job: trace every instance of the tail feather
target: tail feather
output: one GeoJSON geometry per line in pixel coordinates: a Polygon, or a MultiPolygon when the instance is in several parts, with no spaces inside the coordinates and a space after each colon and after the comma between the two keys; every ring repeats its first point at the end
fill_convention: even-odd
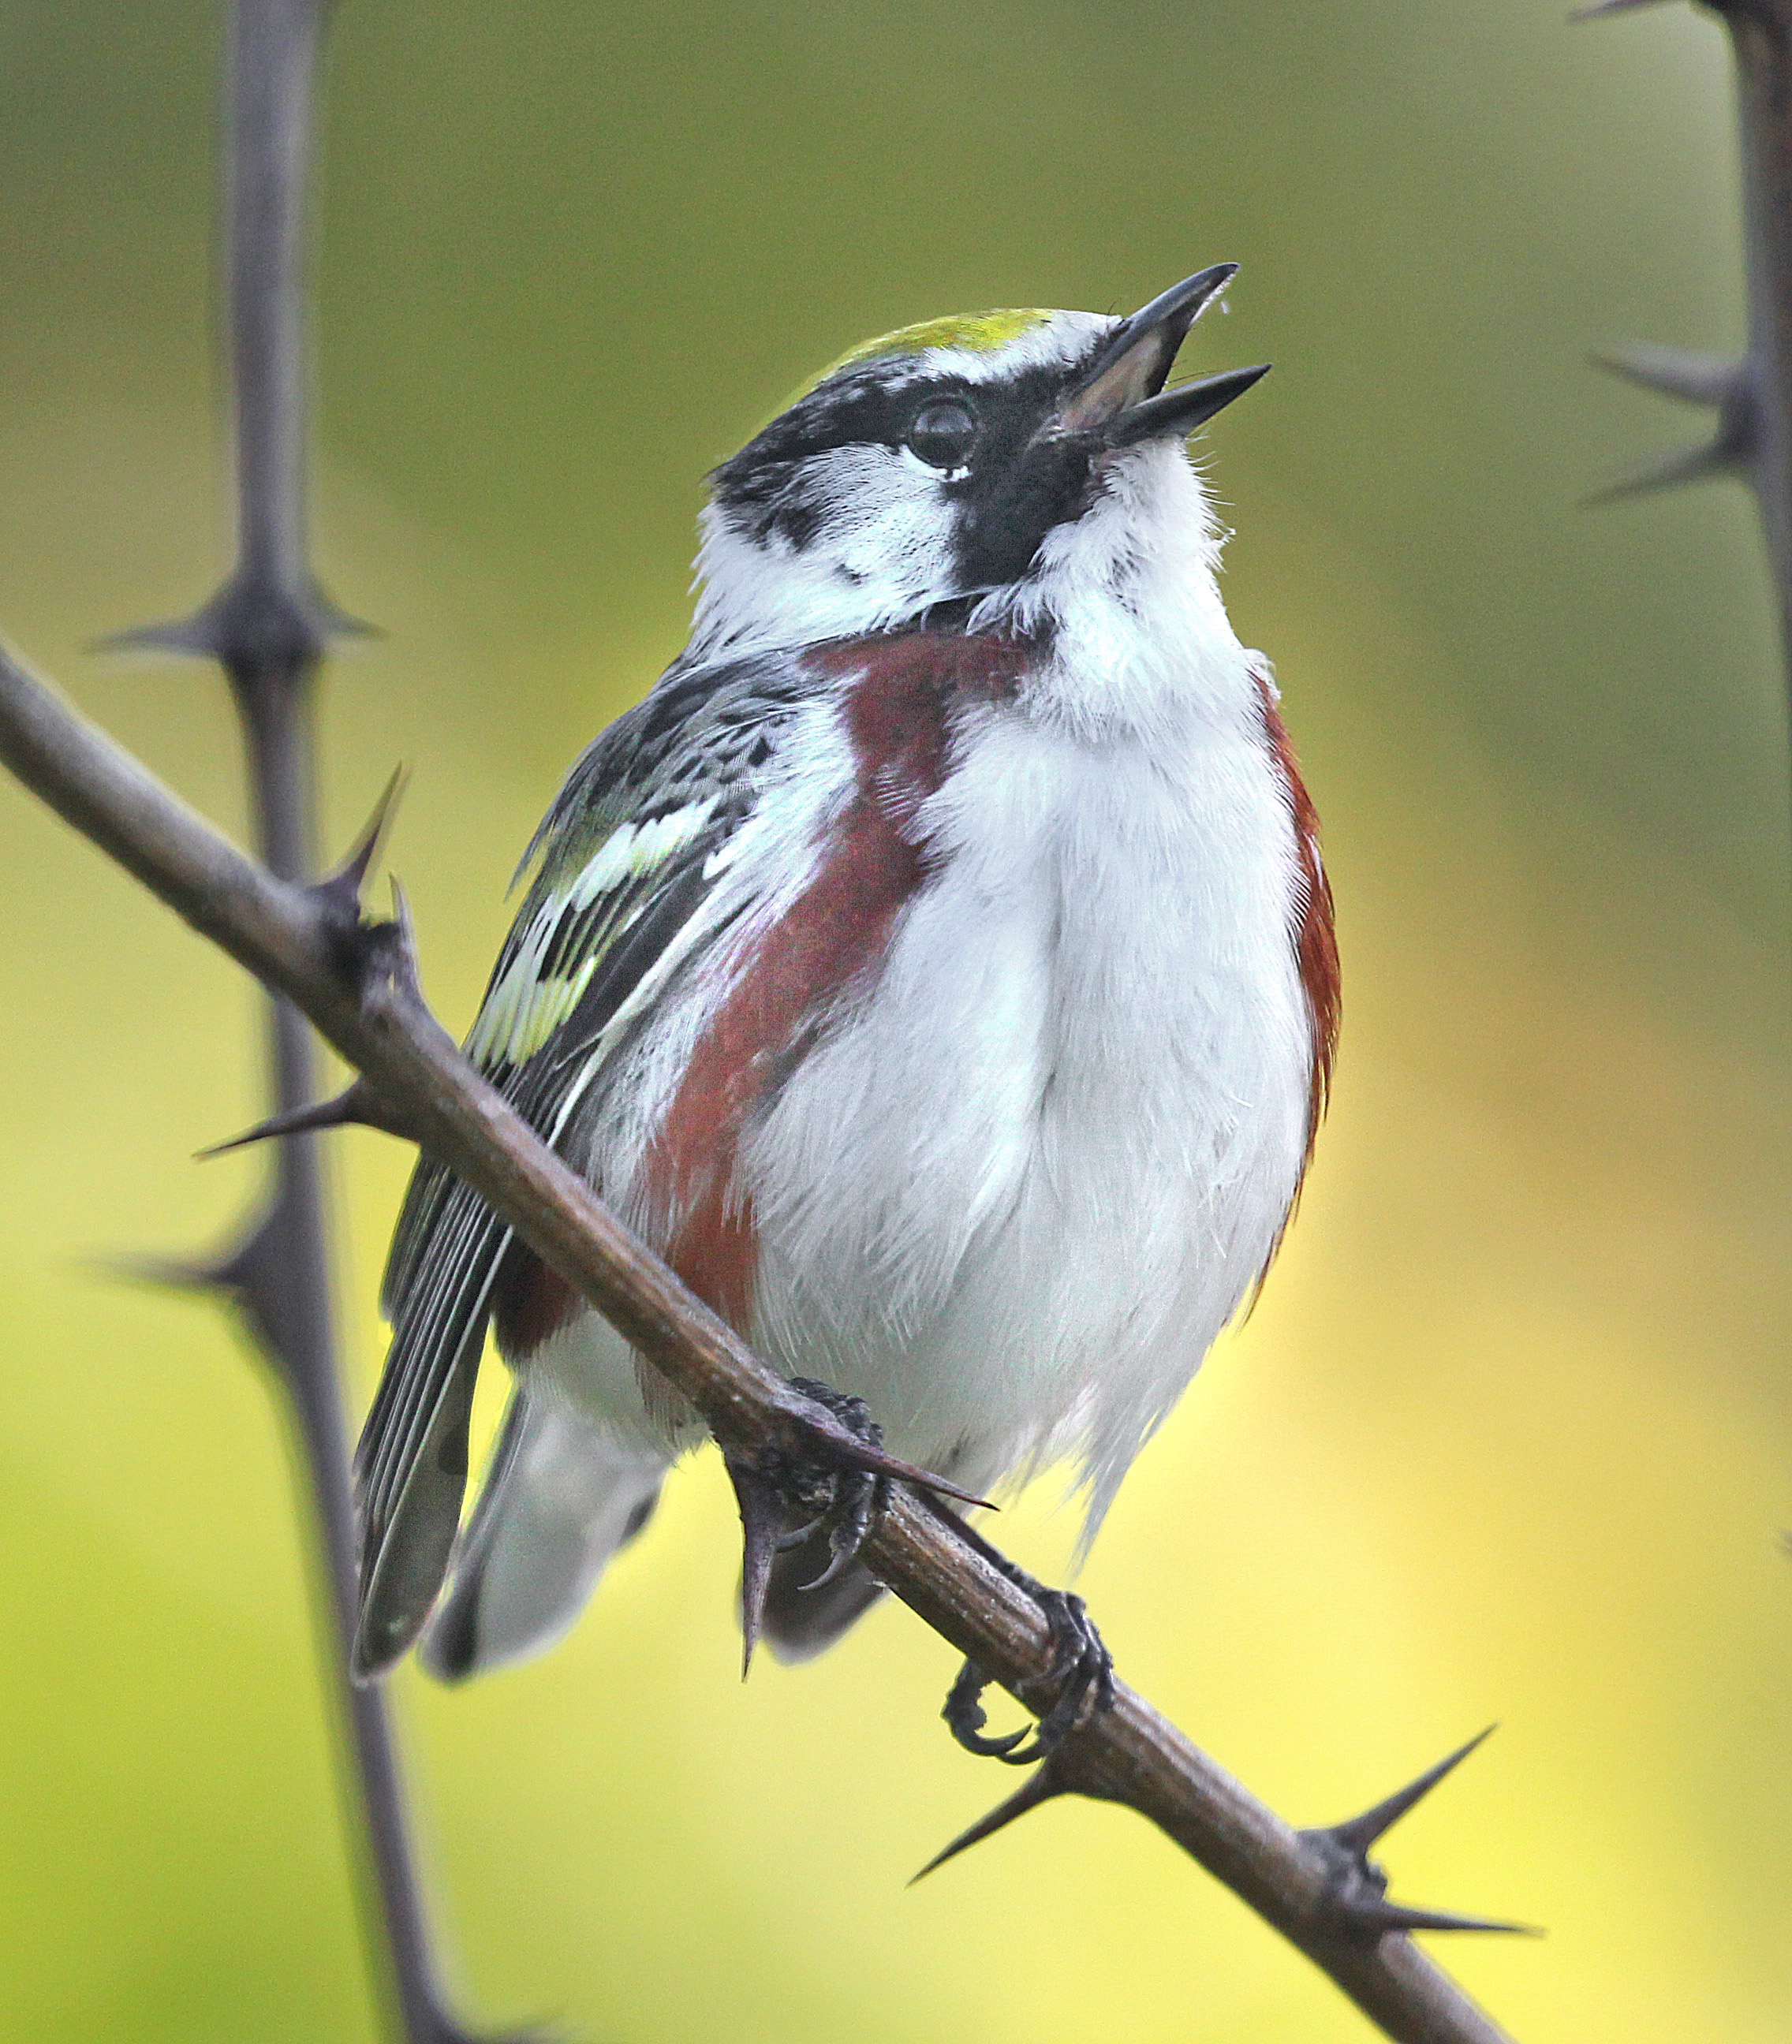
{"type": "Polygon", "coordinates": [[[441,1681],[457,1681],[529,1657],[556,1642],[574,1623],[613,1555],[640,1531],[653,1512],[667,1463],[623,1447],[551,1397],[520,1384],[513,1393],[483,1493],[466,1533],[451,1588],[432,1620],[419,1652],[425,1666],[441,1681]]]}
{"type": "Polygon", "coordinates": [[[360,1498],[363,1541],[360,1608],[352,1658],[358,1677],[381,1673],[406,1650],[425,1620],[448,1569],[456,1537],[467,1478],[468,1430],[483,1331],[483,1320],[475,1325],[442,1377],[426,1413],[417,1418],[400,1477],[385,1485],[377,1513],[364,1485],[360,1498]]]}

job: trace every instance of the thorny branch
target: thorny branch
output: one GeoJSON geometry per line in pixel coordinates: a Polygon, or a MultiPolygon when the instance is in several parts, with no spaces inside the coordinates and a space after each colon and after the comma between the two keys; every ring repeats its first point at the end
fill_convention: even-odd
{"type": "MultiPolygon", "coordinates": [[[[310,568],[306,531],[302,243],[312,89],[325,6],[321,0],[236,0],[229,31],[226,292],[238,471],[238,559],[221,590],[192,617],[123,635],[114,645],[214,657],[225,670],[244,728],[259,850],[271,873],[295,882],[311,871],[317,855],[312,720],[317,670],[329,639],[359,628],[328,604],[310,568]]],[[[236,1242],[210,1261],[190,1264],[135,1262],[126,1268],[231,1301],[290,1405],[315,1515],[329,1602],[329,1647],[375,1881],[376,1936],[385,1949],[405,2044],[460,2044],[465,2034],[447,2011],[434,1963],[384,1696],[346,1680],[356,1613],[356,1549],[322,1192],[313,1143],[299,1139],[282,1144],[269,1196],[236,1242]]],[[[313,1097],[316,1062],[310,1028],[298,1009],[277,997],[270,1010],[270,1063],[276,1112],[290,1113],[313,1097]]]]}
{"type": "MultiPolygon", "coordinates": [[[[205,935],[300,1007],[362,1076],[313,1123],[366,1121],[408,1135],[457,1172],[699,1409],[727,1448],[848,1464],[862,1457],[862,1444],[771,1370],[634,1239],[467,1062],[425,1006],[417,987],[407,918],[378,924],[363,920],[356,897],[371,838],[335,878],[310,888],[277,878],[246,858],[124,751],[0,652],[0,763],[205,935]]],[[[1112,1708],[1069,1735],[1012,1801],[974,1830],[978,1837],[1054,1796],[1072,1792],[1129,1805],[1161,1828],[1327,1973],[1387,2035],[1406,2044],[1502,2044],[1504,2034],[1411,1941],[1411,1928],[1478,1927],[1388,1904],[1369,1847],[1461,1754],[1360,1818],[1325,1831],[1298,1833],[1254,1799],[1123,1682],[1112,1708]]],[[[922,1493],[898,1484],[864,1550],[867,1563],[902,1600],[1029,1709],[1048,1708],[1053,1643],[1040,1608],[990,1562],[986,1542],[922,1493]]]]}
{"type": "MultiPolygon", "coordinates": [[[[1706,443],[1658,462],[1600,494],[1607,498],[1662,488],[1710,475],[1734,475],[1750,483],[1756,499],[1778,602],[1784,654],[1792,672],[1792,0],[1708,0],[1730,34],[1736,73],[1743,191],[1748,341],[1738,361],[1654,345],[1640,345],[1600,359],[1603,365],[1632,382],[1715,413],[1714,431],[1706,443]]],[[[1599,0],[1580,11],[1582,18],[1632,11],[1651,0],[1599,0]]]]}

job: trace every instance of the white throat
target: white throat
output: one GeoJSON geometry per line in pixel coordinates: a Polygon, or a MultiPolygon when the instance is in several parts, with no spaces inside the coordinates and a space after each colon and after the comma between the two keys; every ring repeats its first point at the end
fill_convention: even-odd
{"type": "Polygon", "coordinates": [[[1052,656],[1028,697],[1036,713],[1085,740],[1171,738],[1205,724],[1232,728],[1258,713],[1254,669],[1261,659],[1242,647],[1225,612],[1217,581],[1223,536],[1199,476],[1179,444],[1163,443],[1130,451],[1113,464],[1103,497],[1081,518],[1048,533],[1031,576],[983,600],[971,624],[1039,636],[1052,646],[1052,656]]]}

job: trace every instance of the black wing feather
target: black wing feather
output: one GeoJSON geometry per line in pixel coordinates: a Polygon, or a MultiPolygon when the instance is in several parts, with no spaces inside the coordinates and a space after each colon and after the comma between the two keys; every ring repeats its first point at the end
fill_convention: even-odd
{"type": "MultiPolygon", "coordinates": [[[[644,702],[604,734],[578,763],[532,848],[540,867],[487,986],[488,1006],[540,924],[621,824],[654,821],[707,801],[713,805],[703,827],[655,866],[625,876],[586,903],[565,901],[545,939],[536,971],[540,981],[568,976],[595,953],[597,960],[576,1001],[546,1039],[517,1062],[500,1054],[483,1059],[486,1073],[538,1132],[550,1135],[606,1028],[702,907],[716,883],[709,861],[752,810],[781,724],[817,686],[787,659],[771,657],[705,670],[675,667],[644,702]]],[[[468,1420],[494,1291],[512,1231],[447,1169],[425,1158],[417,1166],[394,1236],[383,1290],[394,1338],[356,1458],[361,1524],[361,1619],[355,1650],[357,1671],[371,1674],[391,1664],[416,1638],[441,1586],[456,1535],[467,1479],[468,1420]]]]}

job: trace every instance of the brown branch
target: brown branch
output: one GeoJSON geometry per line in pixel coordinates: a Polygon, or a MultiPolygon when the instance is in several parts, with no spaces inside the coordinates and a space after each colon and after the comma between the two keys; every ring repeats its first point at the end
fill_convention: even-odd
{"type": "MultiPolygon", "coordinates": [[[[0,762],[202,933],[304,1010],[401,1124],[461,1176],[699,1408],[725,1445],[812,1459],[829,1447],[831,1420],[767,1367],[629,1233],[470,1066],[421,1001],[403,924],[366,924],[339,891],[283,882],[247,859],[113,743],[0,652],[0,762]]],[[[1324,1969],[1387,2035],[1408,2044],[1499,2044],[1504,2035],[1397,1927],[1437,1920],[1384,1904],[1365,1912],[1354,1889],[1381,1890],[1366,1847],[1407,1802],[1401,1797],[1332,1831],[1298,1834],[1259,1803],[1123,1683],[1113,1708],[1070,1735],[1030,1788],[1030,1800],[1071,1792],[1126,1804],[1151,1819],[1324,1969]]],[[[1031,1709],[1049,1704],[1052,1646],[1046,1620],[1032,1599],[991,1564],[986,1544],[925,1496],[898,1486],[865,1550],[872,1569],[905,1603],[1031,1709]]]]}

